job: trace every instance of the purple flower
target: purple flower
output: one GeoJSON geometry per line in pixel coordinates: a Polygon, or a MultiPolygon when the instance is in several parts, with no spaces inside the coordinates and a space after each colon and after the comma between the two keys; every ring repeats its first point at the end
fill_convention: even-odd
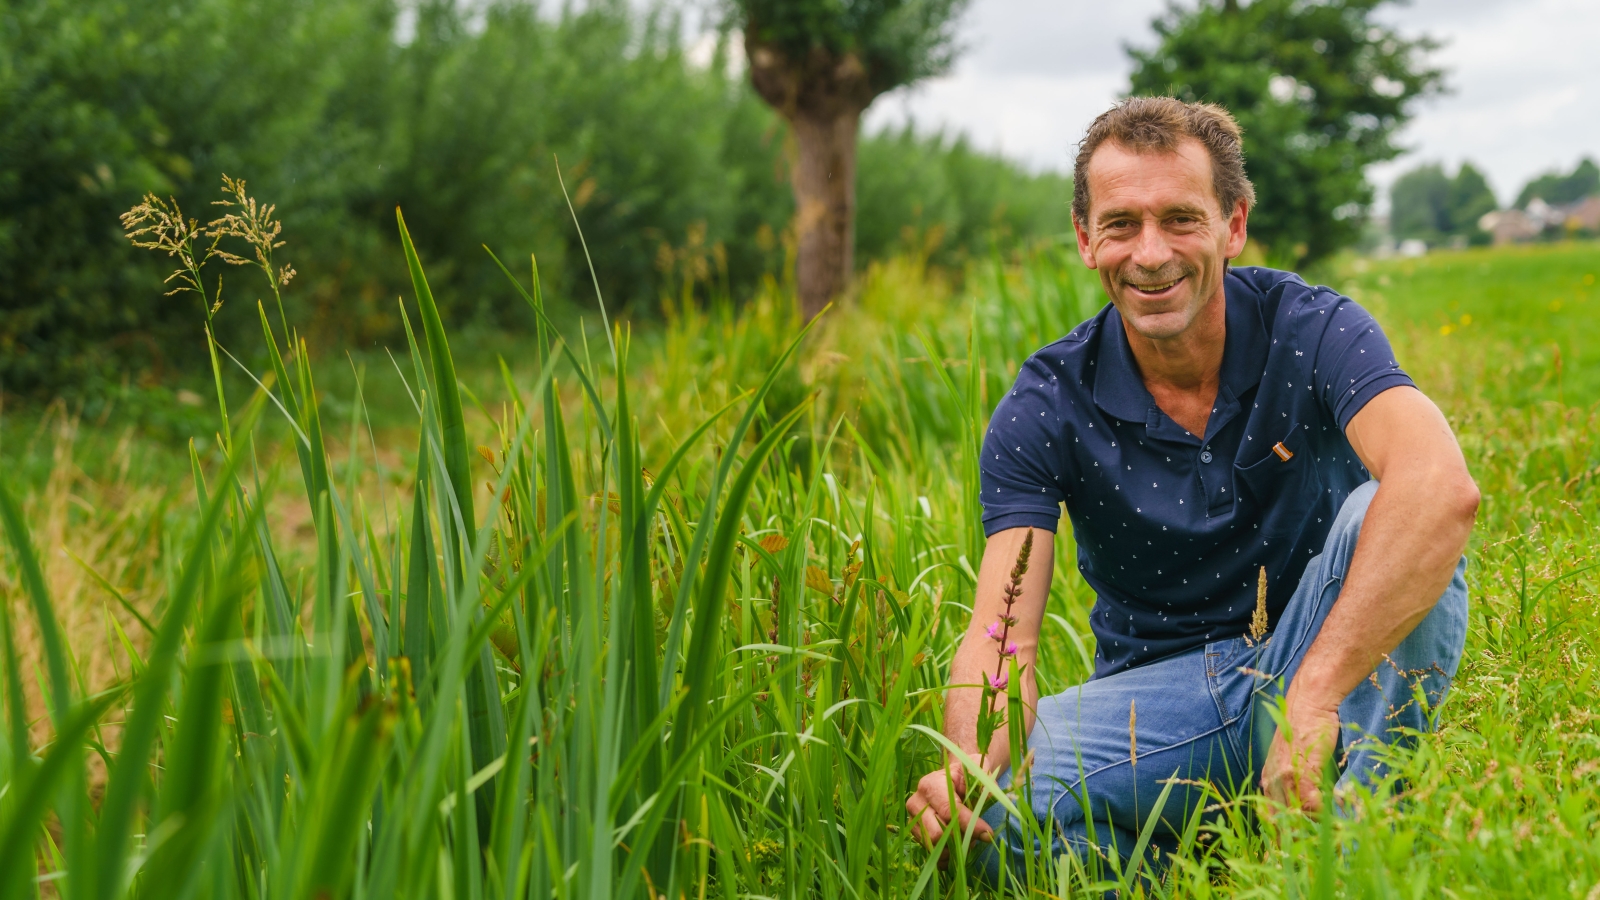
{"type": "Polygon", "coordinates": [[[998,642],[1003,640],[1003,634],[1000,622],[990,623],[985,632],[989,638],[998,642]]]}
{"type": "Polygon", "coordinates": [[[1008,642],[999,652],[1002,657],[1011,657],[1016,655],[1017,651],[1017,645],[1013,642],[1008,642]]]}
{"type": "Polygon", "coordinates": [[[989,686],[996,691],[1004,691],[1008,684],[1008,673],[1002,673],[988,678],[989,686]]]}

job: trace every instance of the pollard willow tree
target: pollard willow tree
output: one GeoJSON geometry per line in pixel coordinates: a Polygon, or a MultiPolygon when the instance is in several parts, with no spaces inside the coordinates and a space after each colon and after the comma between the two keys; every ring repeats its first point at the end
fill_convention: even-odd
{"type": "Polygon", "coordinates": [[[796,279],[802,313],[808,320],[845,289],[854,266],[855,169],[861,115],[878,95],[947,70],[957,53],[953,26],[968,0],[728,0],[735,21],[742,29],[752,83],[757,93],[789,122],[794,141],[791,181],[796,203],[796,279]]]}

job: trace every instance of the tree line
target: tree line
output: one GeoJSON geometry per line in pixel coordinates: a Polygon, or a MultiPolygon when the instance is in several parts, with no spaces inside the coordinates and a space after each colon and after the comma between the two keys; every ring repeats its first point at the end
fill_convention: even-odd
{"type": "MultiPolygon", "coordinates": [[[[1441,162],[1424,163],[1403,173],[1391,187],[1390,230],[1395,238],[1421,240],[1430,245],[1442,244],[1453,239],[1475,245],[1488,244],[1493,236],[1479,225],[1483,215],[1499,209],[1499,203],[1485,176],[1469,161],[1463,161],[1454,174],[1448,174],[1441,162]]],[[[1510,209],[1527,210],[1532,201],[1539,200],[1552,206],[1563,206],[1600,194],[1600,169],[1592,158],[1580,159],[1571,172],[1550,171],[1532,178],[1519,191],[1510,209]]],[[[1548,230],[1556,235],[1565,234],[1565,229],[1553,227],[1548,230]]]]}
{"type": "MultiPolygon", "coordinates": [[[[686,47],[679,5],[638,12],[625,0],[590,0],[543,12],[535,0],[175,0],[158,4],[100,0],[6,0],[0,8],[0,365],[0,389],[47,394],[93,392],[136,371],[151,379],[203,346],[181,299],[144,301],[160,266],[134,256],[115,218],[147,191],[172,198],[203,225],[222,173],[250,181],[252,193],[278,203],[298,281],[288,299],[345,346],[394,338],[400,263],[390,224],[399,205],[440,289],[442,314],[454,324],[525,328],[482,247],[509,261],[537,251],[542,278],[559,303],[592,304],[589,261],[610,309],[650,316],[666,297],[740,296],[764,276],[793,277],[805,314],[841,296],[861,262],[915,246],[948,266],[1070,231],[1070,178],[1029,172],[949,136],[906,130],[861,137],[861,116],[878,95],[949,69],[965,0],[709,0],[715,46],[686,47]]],[[[1304,266],[1357,240],[1373,198],[1364,170],[1401,152],[1392,139],[1418,100],[1442,88],[1444,74],[1427,63],[1431,40],[1404,36],[1372,17],[1385,0],[1203,0],[1171,6],[1154,21],[1155,45],[1135,48],[1129,91],[1223,104],[1240,120],[1258,200],[1250,232],[1272,263],[1304,266]]],[[[220,340],[256,325],[252,296],[224,291],[213,325],[220,340]]]]}
{"type": "MultiPolygon", "coordinates": [[[[573,215],[579,220],[610,308],[648,317],[666,294],[725,292],[738,297],[768,273],[781,277],[795,254],[791,127],[752,92],[733,40],[696,59],[672,9],[639,14],[621,0],[595,0],[553,12],[516,0],[466,4],[445,0],[174,0],[158,4],[97,0],[8,0],[0,11],[0,244],[0,388],[8,392],[89,393],[134,371],[158,378],[204,346],[182,297],[147,300],[166,263],[139,259],[121,233],[116,216],[146,192],[172,197],[203,226],[223,173],[248,180],[252,194],[277,202],[289,243],[279,252],[299,273],[286,298],[344,344],[393,338],[398,327],[394,273],[405,273],[393,235],[394,207],[402,205],[451,322],[515,328],[527,325],[481,245],[525,271],[533,251],[550,294],[581,309],[595,300],[573,215]]],[[[912,241],[946,265],[1069,229],[1070,179],[1032,173],[951,137],[908,129],[867,137],[860,148],[855,246],[863,261],[892,254],[912,241]]],[[[221,339],[259,326],[242,278],[238,294],[225,283],[215,326],[221,339]]]]}

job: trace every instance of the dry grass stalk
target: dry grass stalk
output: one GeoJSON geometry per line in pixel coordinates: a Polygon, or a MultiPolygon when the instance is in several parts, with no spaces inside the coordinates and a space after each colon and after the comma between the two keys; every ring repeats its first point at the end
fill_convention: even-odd
{"type": "Polygon", "coordinates": [[[1268,628],[1268,619],[1267,600],[1268,580],[1266,570],[1264,566],[1259,569],[1256,604],[1253,614],[1249,636],[1252,642],[1260,641],[1266,635],[1268,628]]]}
{"type": "Polygon", "coordinates": [[[1136,710],[1136,705],[1134,701],[1130,701],[1129,723],[1128,727],[1129,731],[1130,749],[1130,766],[1136,767],[1137,757],[1136,723],[1137,723],[1136,710]]]}

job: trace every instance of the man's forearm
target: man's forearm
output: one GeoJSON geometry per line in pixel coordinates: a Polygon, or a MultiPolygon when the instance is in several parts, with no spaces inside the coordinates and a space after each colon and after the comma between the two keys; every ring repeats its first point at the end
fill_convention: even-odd
{"type": "MultiPolygon", "coordinates": [[[[978,747],[977,723],[982,705],[982,687],[953,687],[957,685],[980,685],[994,674],[998,661],[993,642],[980,633],[976,635],[968,631],[952,663],[950,682],[952,686],[947,697],[945,716],[945,734],[976,761],[982,757],[986,769],[992,772],[1002,769],[1010,757],[1009,729],[997,728],[987,749],[978,747]]],[[[1033,675],[1036,652],[1023,652],[1019,647],[1018,664],[1023,673],[1021,683],[1024,705],[1025,733],[1031,730],[1038,695],[1037,682],[1033,675]]],[[[1005,697],[1003,693],[995,698],[996,709],[1005,710],[1005,697]]]]}
{"type": "Polygon", "coordinates": [[[1387,472],[1368,510],[1339,596],[1290,687],[1290,701],[1332,710],[1424,619],[1448,584],[1470,534],[1477,507],[1478,491],[1464,472],[1447,466],[1387,472]]]}
{"type": "MultiPolygon", "coordinates": [[[[986,768],[997,772],[1009,759],[1009,737],[1006,729],[997,729],[988,748],[978,747],[977,724],[982,703],[982,686],[1000,667],[999,645],[985,631],[1006,613],[1005,592],[1026,535],[1026,529],[1011,529],[992,536],[980,565],[971,621],[953,660],[945,707],[945,734],[976,761],[982,755],[986,768]]],[[[1035,532],[1027,572],[1022,578],[1021,593],[1010,611],[1015,621],[1006,634],[1007,642],[1016,646],[1025,712],[1025,729],[1031,730],[1038,692],[1033,670],[1054,561],[1053,534],[1038,528],[1035,532]]],[[[996,706],[1004,709],[1004,695],[995,699],[996,706]]]]}

